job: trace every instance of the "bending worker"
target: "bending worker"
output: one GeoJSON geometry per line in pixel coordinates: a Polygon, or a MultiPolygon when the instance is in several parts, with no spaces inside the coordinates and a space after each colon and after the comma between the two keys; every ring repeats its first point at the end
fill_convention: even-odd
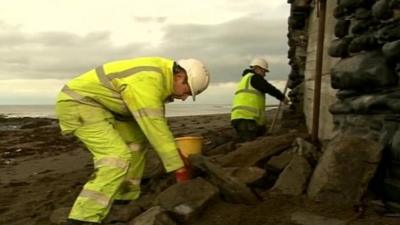
{"type": "Polygon", "coordinates": [[[265,78],[266,74],[269,70],[268,64],[266,60],[262,58],[256,58],[251,61],[250,67],[243,71],[241,80],[238,85],[234,96],[231,114],[231,123],[238,135],[241,141],[247,141],[254,140],[255,138],[264,134],[266,130],[265,123],[265,94],[269,94],[286,104],[289,102],[282,92],[269,83],[265,78]]]}
{"type": "Polygon", "coordinates": [[[93,156],[95,171],[92,177],[83,187],[70,212],[68,221],[69,225],[78,224],[98,224],[104,219],[114,201],[125,202],[138,198],[140,193],[140,182],[144,168],[144,149],[146,140],[151,144],[160,157],[166,172],[176,171],[178,183],[180,175],[186,171],[164,114],[164,104],[174,99],[180,99],[184,101],[189,96],[195,97],[206,89],[209,83],[209,74],[203,63],[195,59],[185,59],[175,62],[169,59],[154,57],[145,57],[132,59],[110,62],[82,74],[67,83],[57,97],[56,112],[63,134],[72,133],[82,141],[93,156]]]}

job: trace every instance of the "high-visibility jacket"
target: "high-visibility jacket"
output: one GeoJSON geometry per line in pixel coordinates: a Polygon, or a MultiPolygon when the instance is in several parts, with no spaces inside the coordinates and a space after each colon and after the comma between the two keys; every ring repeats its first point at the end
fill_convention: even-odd
{"type": "MultiPolygon", "coordinates": [[[[174,61],[169,59],[154,57],[139,58],[110,62],[84,73],[67,83],[57,97],[57,102],[64,101],[75,101],[92,106],[105,108],[117,115],[126,116],[133,116],[142,131],[150,143],[158,153],[162,161],[167,172],[175,170],[183,167],[183,163],[180,157],[172,134],[168,126],[165,116],[164,103],[171,95],[173,91],[173,69],[174,61]]],[[[64,133],[73,132],[72,128],[66,127],[61,127],[64,133]]]]}
{"type": "Polygon", "coordinates": [[[265,124],[265,94],[252,87],[251,82],[251,76],[258,76],[253,73],[248,73],[243,76],[237,87],[237,89],[234,96],[232,109],[231,114],[231,120],[240,119],[244,119],[255,120],[257,124],[261,126],[265,124]]]}

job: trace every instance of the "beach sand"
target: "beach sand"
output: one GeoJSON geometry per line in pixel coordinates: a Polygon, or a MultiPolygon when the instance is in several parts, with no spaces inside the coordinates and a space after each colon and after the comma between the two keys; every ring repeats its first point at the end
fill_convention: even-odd
{"type": "MultiPolygon", "coordinates": [[[[87,181],[92,171],[93,166],[90,155],[83,145],[73,136],[61,136],[56,120],[44,118],[0,118],[0,225],[51,225],[50,216],[54,210],[65,207],[70,207],[81,189],[82,185],[87,181]]],[[[293,212],[307,209],[328,216],[342,219],[351,218],[355,213],[350,209],[335,209],[316,203],[311,202],[303,197],[268,196],[266,200],[255,206],[228,203],[220,199],[208,206],[199,218],[190,224],[213,225],[222,225],[293,224],[289,215],[293,212]]],[[[200,135],[204,137],[204,154],[237,138],[236,134],[230,125],[229,114],[218,114],[216,115],[192,116],[169,118],[170,127],[175,137],[187,135],[200,135]]],[[[157,175],[148,175],[157,178],[149,179],[144,183],[142,201],[147,197],[149,193],[161,191],[173,183],[172,174],[165,174],[161,173],[157,175]],[[163,183],[157,182],[161,179],[163,183]]],[[[294,116],[279,122],[273,136],[292,132],[307,133],[302,116],[294,116]]],[[[397,224],[399,220],[388,218],[382,219],[371,211],[366,218],[351,224],[397,224]]],[[[274,113],[270,111],[267,117],[270,123],[274,113]]]]}

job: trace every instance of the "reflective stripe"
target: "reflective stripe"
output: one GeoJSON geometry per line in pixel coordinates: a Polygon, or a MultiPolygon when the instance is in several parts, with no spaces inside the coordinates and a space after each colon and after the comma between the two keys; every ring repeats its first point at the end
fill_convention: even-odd
{"type": "Polygon", "coordinates": [[[121,71],[122,72],[111,73],[106,76],[111,80],[115,78],[122,78],[127,77],[131,75],[133,75],[140,72],[147,71],[152,71],[157,72],[162,74],[162,70],[161,69],[157,67],[147,66],[142,66],[138,67],[134,67],[127,70],[121,71]]]}
{"type": "Polygon", "coordinates": [[[108,166],[115,167],[119,168],[124,169],[128,168],[129,163],[125,160],[117,158],[106,157],[99,160],[95,161],[95,168],[99,167],[100,166],[108,166]]]}
{"type": "MultiPolygon", "coordinates": [[[[235,92],[235,95],[240,93],[244,93],[255,94],[261,97],[263,97],[266,95],[262,93],[255,89],[248,88],[250,87],[251,77],[249,77],[249,79],[248,77],[244,88],[239,90],[235,92]]],[[[255,76],[257,75],[252,75],[255,76]]]]}
{"type": "Polygon", "coordinates": [[[262,95],[259,91],[248,89],[243,89],[236,91],[235,94],[244,93],[254,94],[258,95],[262,97],[265,95],[263,93],[262,95]]]}
{"type": "Polygon", "coordinates": [[[86,189],[84,189],[80,192],[79,197],[81,197],[88,198],[96,202],[106,208],[109,204],[111,199],[103,193],[86,189]]]}
{"type": "Polygon", "coordinates": [[[130,149],[132,152],[136,152],[140,150],[141,146],[140,144],[135,143],[131,143],[128,145],[130,149]]]}
{"type": "Polygon", "coordinates": [[[141,179],[135,179],[131,178],[133,179],[127,179],[126,182],[130,183],[132,185],[139,186],[141,182],[141,179]]]}
{"type": "Polygon", "coordinates": [[[117,92],[116,92],[114,87],[111,81],[106,75],[103,66],[100,66],[95,69],[98,78],[103,86],[107,87],[112,93],[113,97],[117,98],[121,98],[121,95],[117,92]]]}
{"type": "Polygon", "coordinates": [[[243,110],[252,112],[259,115],[259,110],[257,108],[248,106],[237,106],[233,108],[232,107],[232,111],[239,110],[243,110]]]}
{"type": "Polygon", "coordinates": [[[133,114],[135,118],[150,117],[164,117],[164,110],[162,109],[157,109],[143,108],[137,111],[133,111],[132,114],[133,114]]]}
{"type": "Polygon", "coordinates": [[[102,105],[91,99],[85,96],[83,96],[72,90],[66,85],[60,90],[69,96],[73,99],[79,102],[89,105],[97,107],[103,107],[102,105]]]}
{"type": "Polygon", "coordinates": [[[112,80],[115,78],[124,78],[129,76],[134,75],[137,73],[147,71],[151,71],[159,73],[162,77],[163,81],[163,84],[166,86],[163,88],[167,88],[167,83],[166,78],[163,74],[162,70],[158,67],[150,66],[137,66],[139,67],[135,67],[122,71],[108,74],[107,77],[110,79],[108,80],[112,80]]]}

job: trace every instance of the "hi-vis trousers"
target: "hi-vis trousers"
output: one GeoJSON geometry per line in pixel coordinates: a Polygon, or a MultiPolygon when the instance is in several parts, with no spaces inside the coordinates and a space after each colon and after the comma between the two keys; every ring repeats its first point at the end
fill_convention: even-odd
{"type": "Polygon", "coordinates": [[[56,103],[56,112],[61,129],[64,134],[68,133],[72,133],[82,141],[93,156],[94,166],[95,170],[91,178],[84,186],[76,200],[69,214],[69,218],[77,220],[100,223],[108,213],[114,199],[115,200],[132,200],[138,198],[140,194],[140,182],[144,168],[144,147],[145,137],[138,125],[134,120],[124,122],[116,120],[112,114],[105,109],[82,104],[72,101],[66,101],[56,103]]]}

